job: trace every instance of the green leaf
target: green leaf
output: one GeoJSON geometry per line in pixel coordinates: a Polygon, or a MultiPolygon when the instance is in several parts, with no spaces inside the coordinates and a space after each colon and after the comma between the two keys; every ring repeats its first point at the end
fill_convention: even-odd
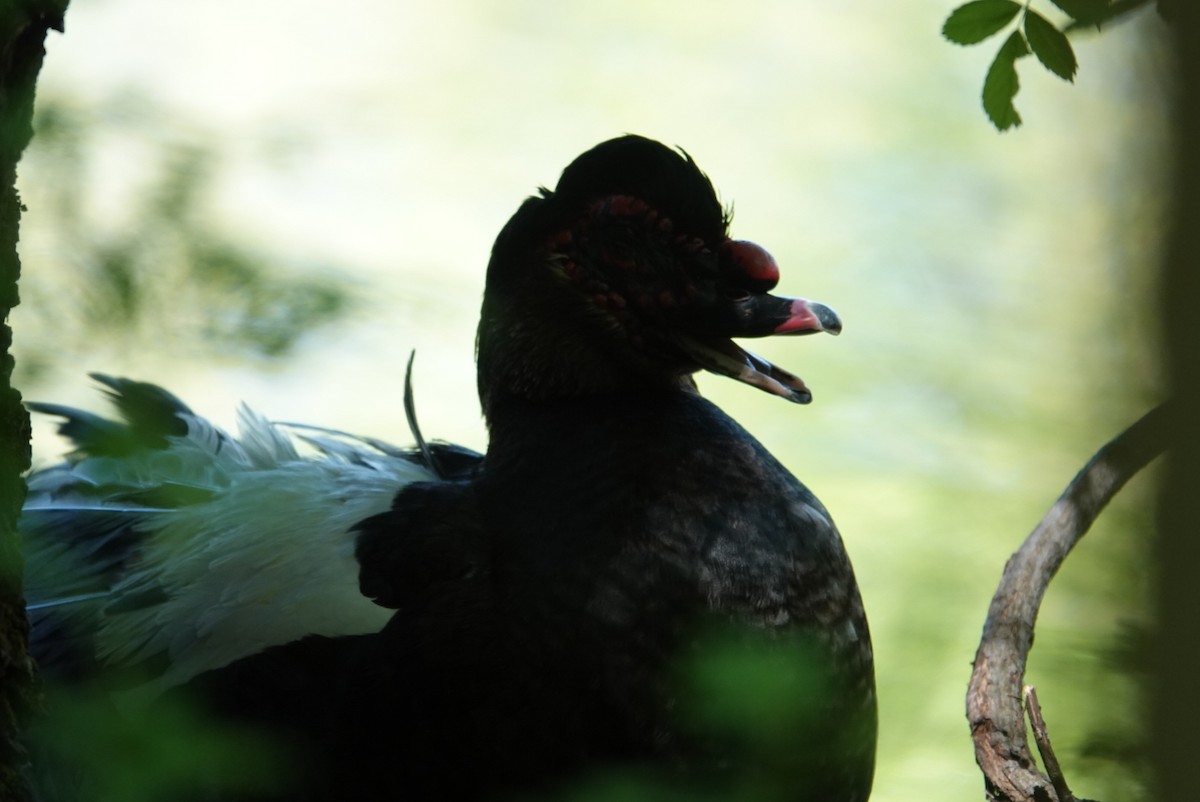
{"type": "Polygon", "coordinates": [[[1109,4],[1108,0],[1052,0],[1050,1],[1077,22],[1083,24],[1090,24],[1097,23],[1105,17],[1109,4]]]}
{"type": "Polygon", "coordinates": [[[1019,29],[1009,36],[999,50],[988,70],[983,87],[982,98],[984,110],[997,129],[1002,131],[1021,124],[1021,119],[1012,102],[1020,86],[1015,66],[1016,60],[1028,54],[1029,49],[1019,29]]]}
{"type": "Polygon", "coordinates": [[[1157,2],[1157,9],[1161,17],[1169,22],[1172,20],[1168,0],[1107,0],[1063,0],[1067,3],[1082,3],[1079,16],[1070,12],[1075,21],[1064,27],[1064,33],[1070,33],[1081,28],[1095,26],[1096,30],[1101,30],[1103,25],[1125,17],[1152,3],[1157,2]]]}
{"type": "Polygon", "coordinates": [[[946,20],[942,29],[943,36],[950,41],[962,45],[967,45],[977,43],[998,32],[1010,22],[1021,9],[1021,5],[1011,0],[974,0],[955,9],[946,20]]]}
{"type": "Polygon", "coordinates": [[[1065,35],[1046,19],[1032,10],[1027,10],[1025,17],[1025,32],[1029,46],[1042,64],[1049,70],[1063,79],[1072,82],[1078,66],[1072,47],[1065,35]]]}

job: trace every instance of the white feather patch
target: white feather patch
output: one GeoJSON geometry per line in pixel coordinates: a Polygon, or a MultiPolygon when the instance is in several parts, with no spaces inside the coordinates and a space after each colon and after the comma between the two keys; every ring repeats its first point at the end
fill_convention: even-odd
{"type": "Polygon", "coordinates": [[[378,631],[393,613],[360,595],[352,527],[365,518],[388,510],[396,493],[407,483],[437,478],[394,448],[334,432],[323,438],[296,438],[245,407],[239,410],[239,438],[233,438],[202,419],[189,416],[187,436],[169,438],[169,448],[141,451],[128,457],[91,457],[31,476],[31,508],[66,509],[76,506],[135,513],[145,536],[127,573],[112,589],[113,609],[104,613],[96,639],[100,658],[111,664],[129,664],[166,651],[170,664],[165,674],[134,695],[149,699],[164,689],[251,654],[313,634],[333,637],[378,631]],[[172,486],[205,490],[209,499],[170,508],[150,508],[73,493],[63,488],[81,481],[98,488],[117,487],[124,491],[172,486]],[[123,610],[120,601],[161,591],[166,600],[123,610]]]}

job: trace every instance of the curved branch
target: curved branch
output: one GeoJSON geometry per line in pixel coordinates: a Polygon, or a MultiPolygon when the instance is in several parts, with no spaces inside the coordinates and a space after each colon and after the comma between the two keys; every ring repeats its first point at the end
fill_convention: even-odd
{"type": "Polygon", "coordinates": [[[1008,563],[990,605],[965,702],[978,764],[985,776],[989,799],[1007,802],[1058,801],[1052,782],[1039,772],[1029,750],[1021,703],[1023,679],[1028,655],[1033,642],[1035,620],[1047,586],[1070,550],[1086,532],[1107,503],[1133,475],[1166,449],[1170,427],[1170,406],[1166,403],[1154,409],[1098,451],[1074,479],[1008,563]]]}

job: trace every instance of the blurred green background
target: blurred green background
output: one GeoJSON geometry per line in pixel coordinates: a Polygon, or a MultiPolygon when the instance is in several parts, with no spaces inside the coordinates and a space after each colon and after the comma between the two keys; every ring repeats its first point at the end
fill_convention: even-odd
{"type": "MultiPolygon", "coordinates": [[[[977,95],[995,47],[954,48],[937,35],[954,2],[547,3],[211,0],[89,0],[70,7],[66,35],[52,37],[39,88],[38,133],[20,169],[24,303],[13,315],[18,386],[30,398],[101,408],[85,372],[93,370],[159,382],[225,426],[242,400],[272,418],[319,424],[407,443],[401,404],[404,359],[416,347],[416,396],[424,433],[482,449],[486,443],[474,389],[474,328],[490,241],[521,200],[595,142],[630,131],[686,147],[736,211],[732,234],[766,246],[782,266],[781,292],[826,301],[843,315],[843,336],[758,343],[760,352],[806,378],[817,400],[804,409],[710,376],[701,388],[742,422],[820,496],[838,520],[859,574],[876,646],[882,724],[875,801],[981,799],[983,791],[963,713],[963,695],[983,617],[1005,561],[1093,451],[1147,408],[1158,391],[1152,287],[1164,211],[1167,73],[1160,20],[1152,13],[1074,41],[1081,67],[1073,87],[1021,61],[1023,128],[1000,135],[985,121],[977,95]]],[[[1140,798],[1137,643],[1147,618],[1150,481],[1140,476],[1072,557],[1046,597],[1030,671],[1074,792],[1110,802],[1140,798]]],[[[35,464],[47,465],[64,450],[47,421],[35,421],[35,464]]]]}

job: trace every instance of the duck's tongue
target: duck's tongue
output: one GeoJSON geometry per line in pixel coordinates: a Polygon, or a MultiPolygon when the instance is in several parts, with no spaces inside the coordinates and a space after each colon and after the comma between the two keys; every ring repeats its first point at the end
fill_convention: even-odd
{"type": "MultiPolygon", "coordinates": [[[[811,392],[799,377],[740,347],[729,339],[699,339],[684,335],[678,341],[683,350],[705,369],[737,380],[796,403],[807,404],[812,400],[811,392]]],[[[775,334],[794,335],[827,332],[835,335],[841,332],[841,323],[836,313],[825,305],[803,299],[783,298],[763,295],[756,298],[759,313],[747,320],[745,330],[737,332],[738,336],[769,336],[775,334]]]]}

